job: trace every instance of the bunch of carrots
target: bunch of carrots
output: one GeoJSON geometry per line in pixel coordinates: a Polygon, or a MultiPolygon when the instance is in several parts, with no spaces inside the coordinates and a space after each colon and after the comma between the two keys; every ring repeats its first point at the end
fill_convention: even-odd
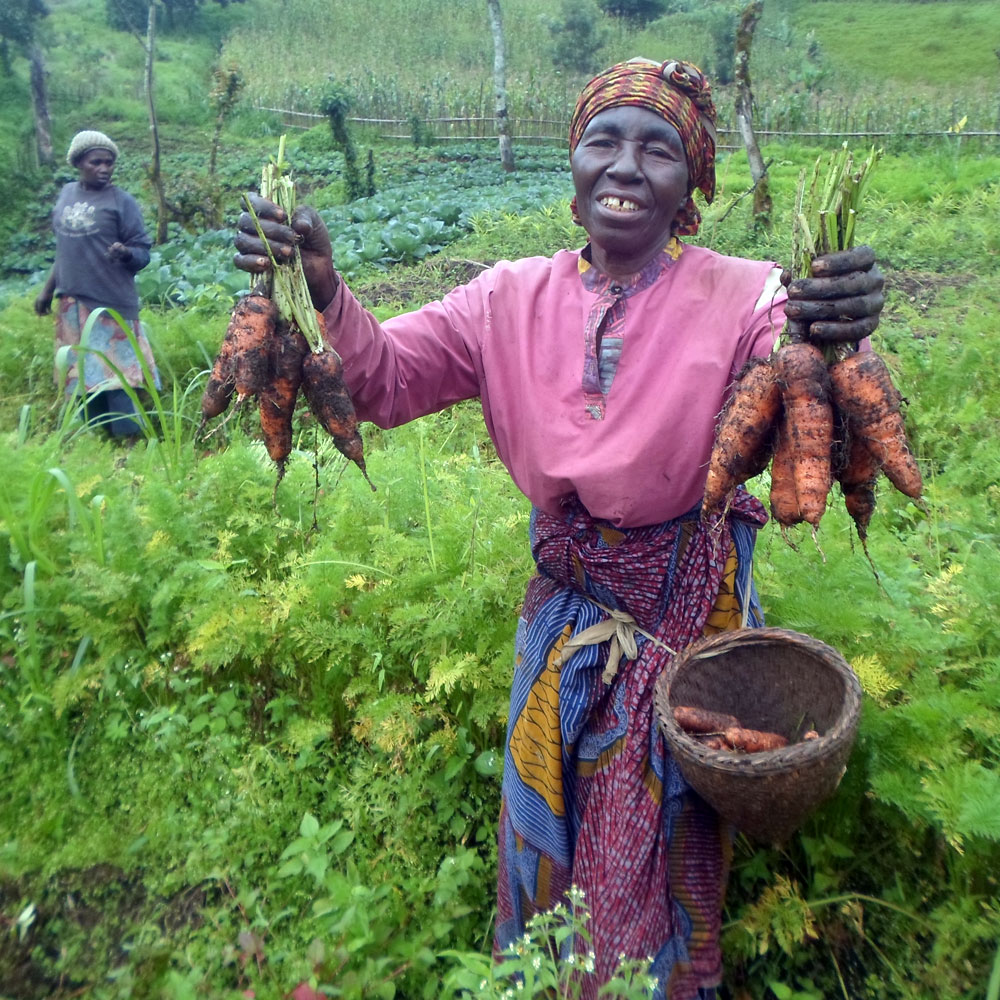
{"type": "MultiPolygon", "coordinates": [[[[276,463],[280,482],[293,446],[293,416],[300,392],[321,427],[333,437],[336,448],[368,477],[355,408],[343,379],[341,358],[326,341],[324,315],[313,308],[300,258],[297,251],[293,261],[279,264],[272,258],[271,288],[266,292],[259,286],[236,304],[201,400],[202,431],[209,420],[224,414],[235,397],[234,413],[249,401],[257,401],[263,438],[271,459],[276,463]]],[[[292,215],[295,198],[294,181],[285,173],[284,142],[281,138],[277,160],[264,166],[260,193],[292,215]]]]}
{"type": "MultiPolygon", "coordinates": [[[[900,404],[902,399],[882,358],[870,351],[859,352],[856,345],[824,349],[810,342],[787,323],[777,350],[768,358],[754,358],[744,367],[718,420],[702,506],[702,521],[711,527],[720,523],[737,486],[771,466],[770,510],[782,529],[804,522],[817,529],[834,480],[838,483],[863,545],[875,507],[875,484],[882,473],[904,494],[917,500],[923,491],[920,471],[907,440],[900,404]]],[[[856,212],[879,153],[873,150],[857,170],[845,146],[831,158],[825,181],[820,176],[820,160],[816,164],[808,190],[804,172],[800,180],[793,231],[793,275],[810,276],[815,256],[853,247],[856,212]]]]}

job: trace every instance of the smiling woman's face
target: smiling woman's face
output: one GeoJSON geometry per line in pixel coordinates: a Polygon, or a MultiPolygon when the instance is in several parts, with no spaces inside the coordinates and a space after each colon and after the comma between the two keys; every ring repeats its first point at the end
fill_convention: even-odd
{"type": "Polygon", "coordinates": [[[676,215],[688,197],[688,169],[682,141],[677,130],[654,111],[642,107],[621,106],[598,113],[588,124],[571,158],[578,216],[591,241],[593,262],[612,277],[634,274],[668,244],[676,215]]]}

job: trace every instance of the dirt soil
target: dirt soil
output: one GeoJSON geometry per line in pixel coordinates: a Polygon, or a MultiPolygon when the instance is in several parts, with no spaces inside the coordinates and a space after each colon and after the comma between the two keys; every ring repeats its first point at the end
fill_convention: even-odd
{"type": "Polygon", "coordinates": [[[351,288],[361,301],[370,308],[385,306],[398,309],[409,308],[439,299],[456,287],[466,283],[491,265],[489,263],[457,258],[435,258],[428,262],[405,268],[397,267],[383,280],[369,281],[351,288]]]}
{"type": "Polygon", "coordinates": [[[904,316],[899,307],[899,303],[906,302],[921,313],[926,313],[935,303],[942,289],[957,289],[965,287],[977,280],[977,276],[969,273],[945,274],[934,272],[908,271],[888,271],[885,275],[886,308],[885,318],[896,321],[903,320],[904,316]]]}
{"type": "Polygon", "coordinates": [[[7,1000],[63,1000],[84,996],[126,957],[125,946],[143,924],[155,923],[170,934],[185,926],[197,927],[201,922],[208,895],[202,886],[184,888],[169,899],[153,899],[147,893],[141,871],[128,872],[111,865],[102,864],[85,869],[67,869],[50,876],[40,885],[30,885],[27,880],[0,879],[0,914],[24,913],[30,905],[35,909],[22,928],[14,925],[3,926],[0,936],[0,996],[7,1000]]]}

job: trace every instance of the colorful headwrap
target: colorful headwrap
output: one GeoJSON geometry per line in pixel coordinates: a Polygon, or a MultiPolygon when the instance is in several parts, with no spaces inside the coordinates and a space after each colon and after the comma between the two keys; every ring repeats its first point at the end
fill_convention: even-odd
{"type": "Polygon", "coordinates": [[[711,202],[715,192],[715,129],[716,113],[708,80],[697,66],[677,59],[659,63],[642,57],[615,65],[592,79],[581,92],[570,125],[569,145],[571,156],[590,121],[598,114],[610,108],[622,106],[640,106],[654,111],[677,129],[685,150],[689,176],[689,198],[678,214],[674,232],[683,235],[696,233],[701,217],[690,195],[696,188],[702,192],[707,202],[711,202]]]}

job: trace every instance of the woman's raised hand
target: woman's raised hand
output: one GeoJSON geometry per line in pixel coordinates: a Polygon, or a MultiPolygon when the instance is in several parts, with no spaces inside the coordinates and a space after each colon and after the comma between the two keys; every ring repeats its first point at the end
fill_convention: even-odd
{"type": "Polygon", "coordinates": [[[812,277],[786,280],[787,273],[781,277],[788,290],[788,300],[785,306],[785,316],[800,328],[808,339],[822,343],[857,342],[868,336],[876,329],[884,302],[882,273],[875,263],[875,255],[871,247],[863,246],[819,256],[812,261],[812,277]]]}
{"type": "Polygon", "coordinates": [[[339,278],[333,264],[331,243],[327,229],[318,213],[309,206],[297,206],[290,220],[286,212],[272,202],[256,194],[248,193],[244,196],[259,220],[262,239],[250,211],[243,211],[237,221],[237,231],[234,241],[237,251],[234,260],[235,267],[253,274],[263,274],[272,270],[268,250],[278,264],[291,261],[297,247],[314,306],[322,311],[331,301],[337,289],[339,278]]]}

